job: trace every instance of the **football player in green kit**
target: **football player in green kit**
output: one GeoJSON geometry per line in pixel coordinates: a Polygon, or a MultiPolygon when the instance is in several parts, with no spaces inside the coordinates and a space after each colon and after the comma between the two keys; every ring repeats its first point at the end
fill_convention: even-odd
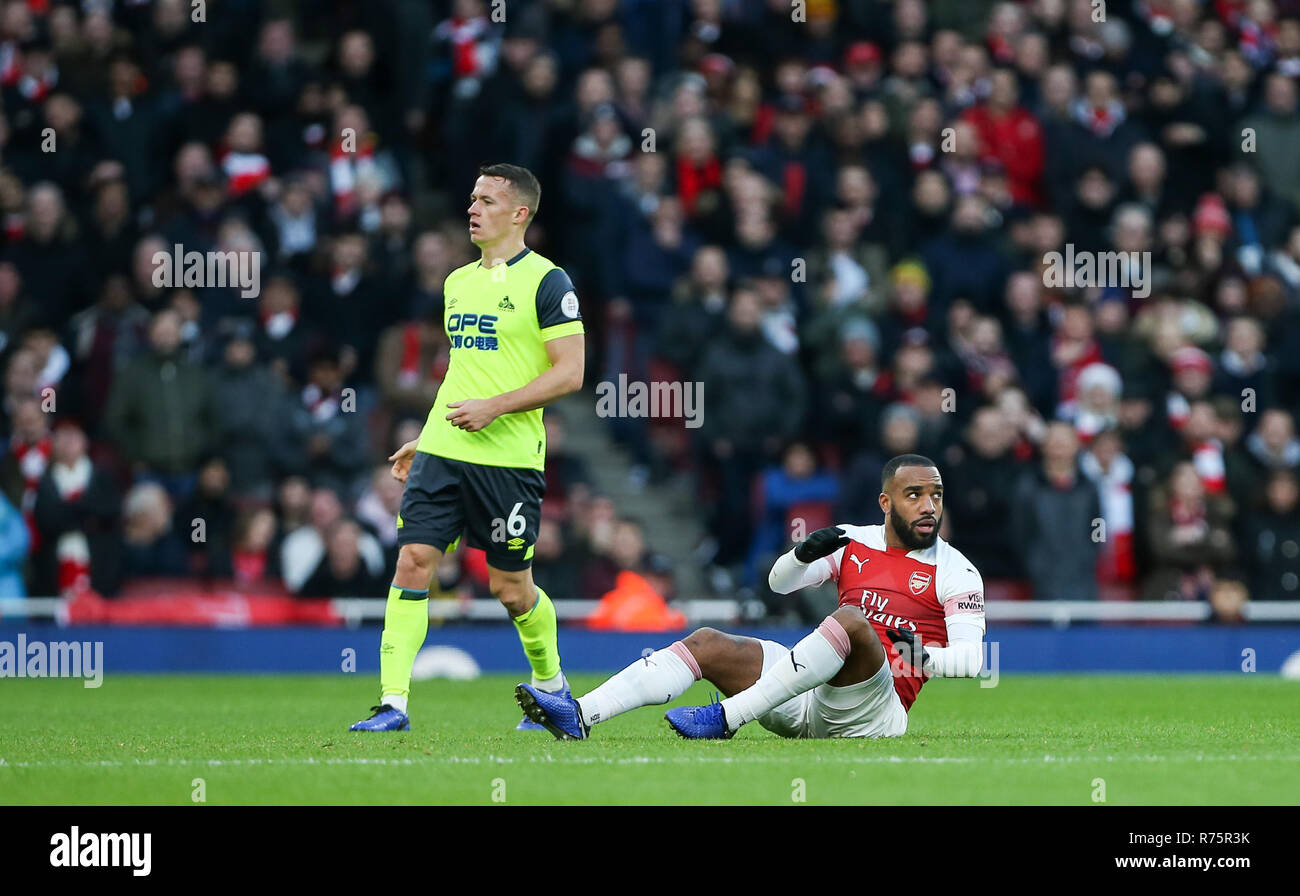
{"type": "MultiPolygon", "coordinates": [[[[558,652],[556,613],[549,597],[532,581],[531,566],[544,489],[545,438],[542,408],[583,385],[584,329],[574,288],[565,271],[524,245],[525,231],[539,209],[540,185],[530,170],[506,163],[480,167],[468,208],[470,240],[481,250],[481,259],[451,272],[444,282],[444,325],[450,344],[450,366],[419,438],[404,445],[391,457],[394,476],[406,484],[397,522],[400,551],[388,596],[381,645],[381,695],[370,717],[351,726],[353,731],[409,730],[408,698],[412,665],[428,630],[428,588],[441,557],[462,542],[486,551],[490,589],[511,616],[532,670],[532,686],[547,692],[568,692],[558,652]]],[[[539,728],[525,718],[519,729],[539,728]]]]}

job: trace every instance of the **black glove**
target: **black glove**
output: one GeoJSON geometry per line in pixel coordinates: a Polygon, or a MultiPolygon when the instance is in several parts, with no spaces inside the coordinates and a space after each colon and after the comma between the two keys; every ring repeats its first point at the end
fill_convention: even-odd
{"type": "Polygon", "coordinates": [[[809,563],[815,560],[829,555],[848,544],[851,540],[841,527],[827,527],[815,531],[794,548],[794,557],[802,563],[809,563]]]}
{"type": "Polygon", "coordinates": [[[904,662],[918,670],[922,670],[925,661],[928,657],[928,653],[925,649],[921,641],[913,632],[894,629],[887,629],[887,634],[895,646],[904,662]]]}

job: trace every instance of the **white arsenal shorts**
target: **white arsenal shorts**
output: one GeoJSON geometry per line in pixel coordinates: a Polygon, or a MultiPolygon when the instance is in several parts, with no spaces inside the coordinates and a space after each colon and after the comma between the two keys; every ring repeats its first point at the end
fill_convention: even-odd
{"type": "MultiPolygon", "coordinates": [[[[888,663],[883,663],[879,671],[867,681],[845,687],[834,687],[824,684],[788,700],[757,719],[764,728],[785,738],[895,737],[903,735],[907,728],[907,713],[894,687],[891,670],[888,663]]],[[[789,648],[771,640],[763,640],[763,674],[785,659],[790,652],[789,648]]]]}

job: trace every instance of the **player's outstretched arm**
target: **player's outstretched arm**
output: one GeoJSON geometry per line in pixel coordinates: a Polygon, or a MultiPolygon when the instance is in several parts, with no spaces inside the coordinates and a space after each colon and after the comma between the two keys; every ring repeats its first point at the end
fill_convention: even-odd
{"type": "MultiPolygon", "coordinates": [[[[963,555],[946,545],[936,573],[940,603],[944,611],[948,642],[946,647],[924,645],[924,671],[929,675],[941,677],[976,677],[981,673],[984,653],[983,640],[986,629],[984,609],[984,584],[981,576],[963,555]]],[[[894,639],[901,653],[903,647],[894,639]]]]}
{"type": "Polygon", "coordinates": [[[848,544],[851,539],[841,527],[827,527],[813,532],[792,550],[778,558],[769,574],[769,585],[775,593],[787,594],[801,588],[819,585],[833,576],[835,567],[828,558],[848,544]]]}
{"type": "Polygon", "coordinates": [[[887,629],[887,634],[904,661],[912,667],[924,670],[926,674],[938,677],[977,677],[982,670],[983,652],[983,626],[951,617],[947,620],[948,646],[941,647],[924,644],[919,636],[908,630],[887,629]]]}
{"type": "Polygon", "coordinates": [[[544,343],[551,366],[531,381],[518,389],[491,397],[466,399],[452,402],[446,406],[453,410],[445,416],[453,425],[471,432],[483,429],[499,416],[537,409],[546,406],[565,395],[580,389],[583,383],[585,362],[585,336],[580,333],[560,337],[544,343]]]}

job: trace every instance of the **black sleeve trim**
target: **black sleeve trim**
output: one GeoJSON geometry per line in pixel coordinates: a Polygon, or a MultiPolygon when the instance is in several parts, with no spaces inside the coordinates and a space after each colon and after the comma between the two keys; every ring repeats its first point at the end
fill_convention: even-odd
{"type": "Polygon", "coordinates": [[[536,298],[536,306],[539,328],[544,329],[556,325],[582,320],[573,284],[565,271],[560,268],[554,268],[545,275],[539,285],[536,298]],[[573,294],[566,304],[570,313],[565,312],[566,305],[565,297],[573,294]]]}

